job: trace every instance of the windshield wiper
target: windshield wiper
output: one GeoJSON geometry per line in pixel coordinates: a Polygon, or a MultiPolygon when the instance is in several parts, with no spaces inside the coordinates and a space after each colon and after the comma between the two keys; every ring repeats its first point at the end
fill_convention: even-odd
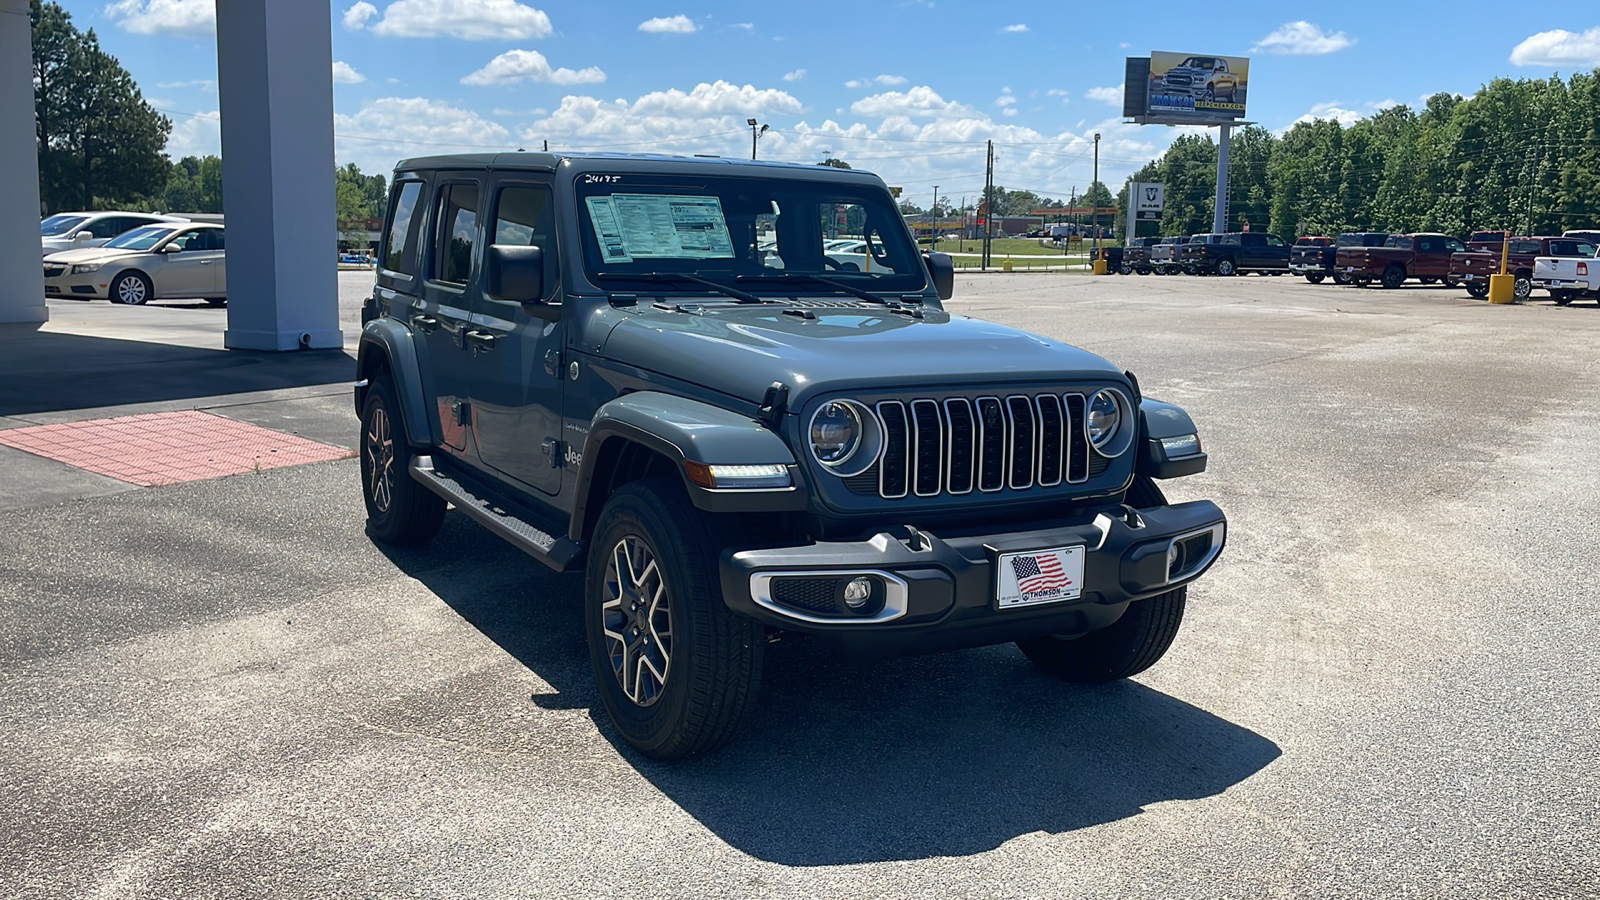
{"type": "Polygon", "coordinates": [[[806,281],[826,285],[866,301],[880,304],[895,309],[909,309],[914,308],[903,303],[828,277],[809,273],[790,272],[767,275],[738,275],[735,280],[747,280],[806,281]]]}
{"type": "Polygon", "coordinates": [[[765,303],[762,297],[733,288],[703,277],[686,273],[670,273],[656,272],[636,273],[602,272],[595,275],[596,280],[628,280],[652,282],[687,282],[705,286],[717,292],[738,300],[743,303],[765,303]]]}

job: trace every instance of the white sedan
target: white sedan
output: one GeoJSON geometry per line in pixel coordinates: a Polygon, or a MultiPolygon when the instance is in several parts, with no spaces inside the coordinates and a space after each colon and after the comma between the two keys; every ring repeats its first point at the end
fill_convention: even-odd
{"type": "Polygon", "coordinates": [[[97,248],[71,250],[44,257],[45,293],[49,297],[89,300],[103,298],[115,303],[141,305],[153,299],[200,298],[217,307],[226,304],[226,277],[223,227],[215,224],[187,222],[140,227],[126,233],[97,248]]]}

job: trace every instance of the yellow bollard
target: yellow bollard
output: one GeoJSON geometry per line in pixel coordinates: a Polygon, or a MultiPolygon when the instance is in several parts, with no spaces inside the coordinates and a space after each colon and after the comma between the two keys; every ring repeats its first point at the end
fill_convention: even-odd
{"type": "Polygon", "coordinates": [[[1514,304],[1514,296],[1515,276],[1510,274],[1497,274],[1489,275],[1490,286],[1488,296],[1488,302],[1495,304],[1514,304]]]}
{"type": "Polygon", "coordinates": [[[1093,263],[1093,267],[1092,271],[1094,275],[1104,275],[1108,274],[1108,268],[1106,260],[1102,259],[1096,259],[1093,263]]]}
{"type": "Polygon", "coordinates": [[[1013,264],[1011,259],[1009,256],[1002,262],[1002,270],[1008,273],[1013,271],[1013,264]]]}

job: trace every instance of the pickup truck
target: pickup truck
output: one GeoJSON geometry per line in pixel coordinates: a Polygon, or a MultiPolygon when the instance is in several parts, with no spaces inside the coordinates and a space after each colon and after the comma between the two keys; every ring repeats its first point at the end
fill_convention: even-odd
{"type": "Polygon", "coordinates": [[[1376,280],[1385,288],[1399,287],[1409,278],[1416,278],[1426,285],[1442,280],[1449,286],[1455,286],[1455,280],[1450,274],[1451,254],[1466,250],[1466,245],[1455,237],[1437,233],[1391,234],[1380,247],[1355,246],[1341,247],[1336,251],[1335,270],[1346,274],[1356,285],[1366,287],[1376,280]]]}
{"type": "Polygon", "coordinates": [[[1149,262],[1154,272],[1159,275],[1175,274],[1181,270],[1181,249],[1194,238],[1190,236],[1172,236],[1163,238],[1149,250],[1149,262]]]}
{"type": "Polygon", "coordinates": [[[1325,236],[1304,236],[1297,239],[1290,251],[1289,267],[1292,274],[1304,276],[1310,282],[1314,284],[1320,283],[1327,277],[1332,274],[1335,239],[1325,236]]]}
{"type": "Polygon", "coordinates": [[[1135,272],[1141,275],[1149,275],[1153,270],[1150,261],[1150,253],[1152,248],[1164,239],[1159,237],[1138,237],[1131,240],[1125,250],[1122,259],[1120,274],[1127,274],[1135,272]]]}
{"type": "Polygon", "coordinates": [[[1569,253],[1557,252],[1577,243],[1571,239],[1543,236],[1512,236],[1507,238],[1500,232],[1479,232],[1472,235],[1466,250],[1451,255],[1450,277],[1465,285],[1469,295],[1479,299],[1486,297],[1489,290],[1489,277],[1501,271],[1503,253],[1507,273],[1514,276],[1514,297],[1517,302],[1525,301],[1533,290],[1534,260],[1541,256],[1565,256],[1569,253]]]}
{"type": "Polygon", "coordinates": [[[1600,302],[1600,261],[1595,258],[1597,245],[1585,240],[1565,238],[1550,240],[1550,254],[1536,257],[1531,279],[1533,285],[1547,290],[1557,306],[1566,306],[1579,297],[1593,298],[1600,302]]]}
{"type": "Polygon", "coordinates": [[[1234,232],[1207,235],[1204,240],[1193,240],[1183,248],[1182,257],[1185,271],[1194,274],[1214,274],[1228,276],[1254,271],[1263,274],[1280,274],[1288,270],[1290,246],[1275,235],[1263,233],[1234,232]]]}

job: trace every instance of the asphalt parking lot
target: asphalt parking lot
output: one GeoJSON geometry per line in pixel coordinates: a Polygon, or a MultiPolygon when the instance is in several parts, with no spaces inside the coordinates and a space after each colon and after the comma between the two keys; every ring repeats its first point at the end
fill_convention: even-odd
{"type": "MultiPolygon", "coordinates": [[[[1600,897],[1600,610],[1595,543],[1600,509],[1600,307],[1491,306],[1440,286],[1367,291],[1287,278],[961,276],[951,309],[1077,343],[1137,373],[1147,394],[1184,405],[1200,424],[1211,471],[1167,485],[1172,499],[1214,498],[1231,516],[1228,552],[1192,593],[1183,631],[1163,662],[1131,682],[1102,688],[1065,687],[1039,674],[1010,646],[869,664],[838,664],[801,639],[771,647],[760,709],[739,740],[715,756],[674,766],[647,761],[616,740],[598,704],[582,639],[579,577],[553,575],[452,512],[430,549],[380,550],[364,536],[356,460],[346,459],[149,489],[76,481],[0,507],[0,895],[31,898],[280,897],[1600,897]]],[[[122,411],[194,407],[353,447],[349,358],[334,352],[282,379],[178,390],[187,366],[216,363],[204,336],[223,311],[172,306],[130,310],[51,304],[57,328],[138,314],[189,349],[130,357],[126,372],[100,371],[67,410],[41,403],[17,379],[0,396],[0,428],[122,411]],[[140,391],[139,371],[161,364],[161,390],[140,391]]],[[[371,275],[340,273],[347,330],[371,275]]]]}

